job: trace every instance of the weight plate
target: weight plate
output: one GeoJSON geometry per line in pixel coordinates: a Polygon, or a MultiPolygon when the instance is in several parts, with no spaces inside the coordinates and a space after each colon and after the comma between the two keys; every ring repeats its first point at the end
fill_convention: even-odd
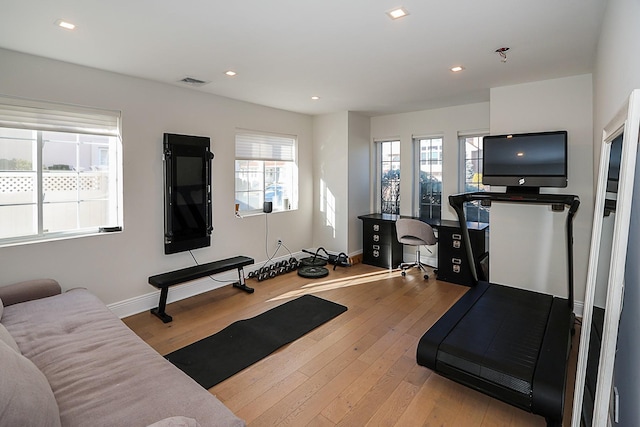
{"type": "Polygon", "coordinates": [[[307,258],[302,258],[300,261],[300,265],[304,266],[308,266],[321,267],[326,265],[327,261],[316,257],[315,259],[312,257],[305,257],[307,258]]]}
{"type": "Polygon", "coordinates": [[[305,278],[319,278],[326,277],[329,273],[328,269],[324,267],[320,266],[303,266],[298,269],[298,275],[305,278]]]}

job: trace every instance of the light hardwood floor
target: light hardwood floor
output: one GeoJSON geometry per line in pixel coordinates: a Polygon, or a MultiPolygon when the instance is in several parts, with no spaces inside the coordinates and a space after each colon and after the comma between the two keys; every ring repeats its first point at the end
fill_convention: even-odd
{"type": "MultiPolygon", "coordinates": [[[[309,293],[348,306],[348,311],[209,390],[250,426],[288,425],[293,426],[379,426],[545,426],[543,418],[515,408],[446,379],[416,364],[415,355],[419,337],[469,288],[435,280],[432,276],[427,282],[415,270],[403,278],[397,270],[393,272],[362,264],[347,268],[339,267],[324,279],[303,279],[294,272],[264,281],[248,280],[248,285],[255,288],[255,293],[249,294],[228,286],[168,305],[166,310],[174,319],[172,323],[165,324],[147,312],[124,319],[127,325],[162,355],[173,351],[216,332],[237,320],[251,317],[303,294],[309,293]]],[[[573,342],[564,425],[569,425],[578,338],[576,333],[573,342]]]]}

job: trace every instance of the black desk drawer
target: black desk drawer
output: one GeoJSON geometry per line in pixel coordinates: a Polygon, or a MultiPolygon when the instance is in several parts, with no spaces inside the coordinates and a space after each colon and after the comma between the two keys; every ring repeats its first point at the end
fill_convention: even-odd
{"type": "MultiPolygon", "coordinates": [[[[474,282],[463,241],[460,227],[440,227],[438,230],[438,280],[469,286],[473,285],[474,282]]],[[[475,229],[469,229],[469,235],[474,256],[478,257],[486,252],[486,232],[488,226],[475,229]]]]}
{"type": "Polygon", "coordinates": [[[402,246],[397,240],[397,236],[395,228],[395,220],[375,219],[360,217],[363,221],[363,263],[391,269],[397,268],[402,261],[402,254],[403,250],[402,246]]]}

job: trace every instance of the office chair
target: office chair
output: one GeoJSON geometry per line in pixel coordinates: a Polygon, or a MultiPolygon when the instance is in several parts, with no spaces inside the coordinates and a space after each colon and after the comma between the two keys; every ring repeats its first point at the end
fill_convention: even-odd
{"type": "Polygon", "coordinates": [[[415,262],[407,263],[402,263],[399,267],[402,271],[402,276],[406,276],[406,270],[412,267],[416,267],[424,272],[424,279],[428,279],[427,271],[425,265],[421,263],[420,252],[420,246],[423,245],[429,246],[438,243],[431,225],[417,219],[401,218],[396,221],[396,230],[398,241],[403,244],[408,245],[417,246],[415,262]]]}

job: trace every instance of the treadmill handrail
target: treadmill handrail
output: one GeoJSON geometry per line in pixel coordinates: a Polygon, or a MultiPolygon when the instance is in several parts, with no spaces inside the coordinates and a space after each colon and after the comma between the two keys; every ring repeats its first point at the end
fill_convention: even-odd
{"type": "Polygon", "coordinates": [[[456,212],[458,216],[459,221],[469,266],[475,283],[477,284],[478,280],[478,276],[466,221],[466,218],[463,207],[465,202],[475,201],[504,202],[532,204],[546,204],[568,206],[568,212],[565,226],[567,234],[568,291],[568,301],[569,307],[573,312],[574,302],[573,261],[573,219],[581,201],[577,195],[559,194],[507,193],[485,192],[472,192],[449,195],[449,203],[456,212]]]}

